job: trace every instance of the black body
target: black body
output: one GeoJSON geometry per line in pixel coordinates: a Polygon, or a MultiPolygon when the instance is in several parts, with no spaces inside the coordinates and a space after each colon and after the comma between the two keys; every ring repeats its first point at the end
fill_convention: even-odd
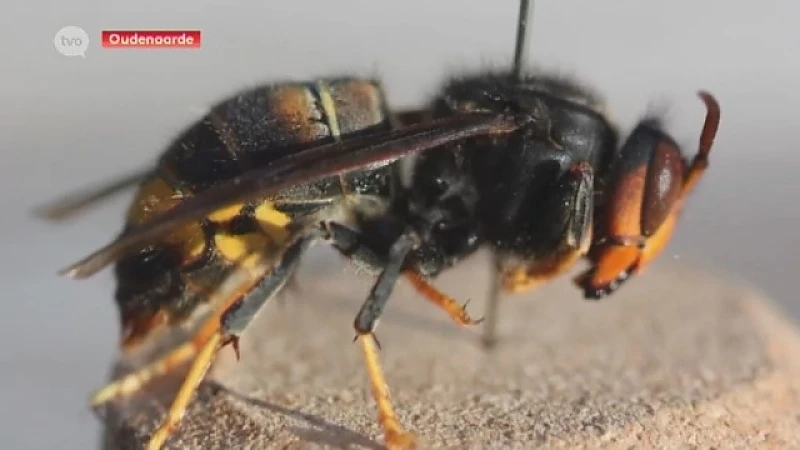
{"type": "MultiPolygon", "coordinates": [[[[704,171],[719,119],[719,108],[711,94],[700,92],[708,110],[699,151],[690,165],[678,147],[653,118],[643,119],[620,147],[616,129],[605,116],[603,101],[591,90],[570,79],[543,74],[517,76],[506,71],[452,79],[425,110],[389,114],[377,83],[347,79],[349,96],[332,103],[298,107],[295,93],[279,104],[303,112],[303,126],[281,123],[307,147],[293,146],[284,156],[273,158],[236,176],[232,167],[213,184],[137,227],[65,271],[73,276],[85,277],[114,261],[174,232],[179,227],[202,221],[221,209],[273,200],[276,210],[289,214],[293,237],[320,235],[352,261],[382,274],[355,322],[358,333],[371,333],[398,275],[405,269],[432,278],[487,245],[491,249],[504,286],[496,291],[521,292],[561,274],[585,257],[591,266],[576,282],[587,298],[599,298],[611,292],[656,257],[668,243],[685,198],[704,171]],[[401,183],[400,165],[403,158],[417,154],[408,184],[401,183]],[[307,117],[305,111],[323,111],[327,132],[313,132],[316,122],[307,117]],[[338,108],[352,127],[346,133],[334,132],[338,108]],[[292,208],[315,203],[314,214],[298,214],[292,208]]],[[[276,241],[271,254],[280,256],[292,239],[276,241]]],[[[195,187],[213,174],[195,179],[195,187]]],[[[275,112],[270,116],[280,120],[286,115],[275,112]]],[[[241,113],[228,116],[238,122],[241,113]]],[[[180,164],[190,168],[191,159],[180,164]]]]}
{"type": "Polygon", "coordinates": [[[480,137],[449,145],[446,149],[422,154],[413,164],[411,182],[394,200],[390,215],[363,221],[358,224],[367,246],[384,255],[399,235],[410,228],[422,242],[408,263],[420,267],[425,275],[435,276],[487,244],[504,258],[532,261],[539,257],[549,256],[561,246],[567,233],[581,234],[587,231],[598,193],[607,180],[617,147],[616,130],[598,110],[602,105],[597,96],[571,80],[548,76],[534,76],[518,81],[505,74],[494,73],[451,81],[433,104],[432,110],[435,118],[485,111],[516,114],[527,124],[517,132],[499,137],[480,137]],[[584,164],[593,168],[593,180],[588,185],[584,177],[570,178],[570,169],[584,164]],[[568,223],[577,223],[571,230],[568,223]]]}

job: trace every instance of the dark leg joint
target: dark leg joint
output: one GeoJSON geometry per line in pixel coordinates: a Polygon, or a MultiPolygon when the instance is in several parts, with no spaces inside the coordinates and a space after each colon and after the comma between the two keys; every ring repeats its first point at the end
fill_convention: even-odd
{"type": "Polygon", "coordinates": [[[335,222],[321,222],[320,226],[322,231],[323,238],[328,241],[339,253],[346,257],[358,262],[371,269],[382,268],[386,261],[376,252],[367,245],[363,240],[361,232],[335,222]]]}
{"type": "Polygon", "coordinates": [[[238,357],[238,339],[270,298],[275,296],[298,267],[302,256],[317,236],[313,235],[299,239],[286,249],[279,262],[270,270],[269,274],[260,281],[256,288],[230,307],[221,317],[221,325],[224,343],[233,345],[238,357]]]}
{"type": "Polygon", "coordinates": [[[373,333],[395,285],[401,275],[405,265],[406,257],[415,245],[414,239],[409,234],[403,234],[395,241],[390,250],[387,262],[370,292],[369,296],[359,311],[354,322],[354,328],[359,335],[373,333]]]}

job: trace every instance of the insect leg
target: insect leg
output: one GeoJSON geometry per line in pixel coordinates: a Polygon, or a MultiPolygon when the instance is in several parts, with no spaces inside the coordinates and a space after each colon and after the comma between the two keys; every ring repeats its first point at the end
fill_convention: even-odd
{"type": "Polygon", "coordinates": [[[372,387],[373,393],[378,407],[379,421],[384,431],[386,446],[391,449],[402,449],[413,448],[415,441],[413,435],[406,433],[403,429],[391,403],[390,394],[381,366],[373,333],[377,325],[380,316],[396,283],[404,269],[406,257],[414,246],[414,241],[411,236],[404,234],[391,246],[388,260],[356,318],[354,325],[361,342],[372,387]]]}
{"type": "Polygon", "coordinates": [[[380,362],[376,341],[373,335],[371,333],[364,335],[360,339],[365,357],[368,373],[370,379],[374,397],[378,407],[379,421],[384,431],[386,447],[391,450],[410,449],[415,448],[416,440],[413,435],[404,431],[394,410],[391,401],[390,392],[380,362]]]}
{"type": "Polygon", "coordinates": [[[441,292],[434,286],[424,279],[422,275],[413,270],[406,270],[404,274],[418,292],[431,302],[446,312],[451,319],[457,324],[462,326],[473,325],[481,323],[483,319],[472,319],[467,312],[466,307],[469,301],[465,302],[463,305],[459,305],[455,299],[441,292]]]}
{"type": "MultiPolygon", "coordinates": [[[[591,241],[594,205],[594,172],[592,166],[587,163],[578,163],[567,170],[548,195],[548,201],[552,206],[543,208],[544,211],[555,211],[555,216],[542,218],[543,226],[536,231],[542,236],[551,238],[553,243],[553,251],[549,252],[547,257],[538,258],[532,262],[515,263],[511,267],[500,267],[500,291],[507,293],[517,293],[528,292],[560,276],[572,268],[589,250],[591,241]]],[[[490,346],[496,342],[495,332],[496,328],[497,311],[490,311],[489,315],[491,320],[484,336],[484,342],[490,346]]],[[[497,308],[497,301],[490,303],[490,308],[497,308]]]]}
{"type": "Polygon", "coordinates": [[[257,286],[245,296],[241,296],[216,317],[216,327],[200,350],[189,371],[161,426],[151,437],[148,448],[154,450],[160,449],[177,428],[193,396],[209,369],[219,350],[225,345],[232,343],[238,355],[238,338],[257,313],[259,309],[282,288],[287,279],[298,266],[303,252],[313,239],[300,239],[286,250],[280,261],[272,270],[270,274],[260,280],[257,286]]]}
{"type": "Polygon", "coordinates": [[[677,144],[652,121],[644,121],[635,128],[621,149],[614,175],[615,185],[609,193],[603,226],[593,247],[590,255],[592,267],[575,280],[587,298],[597,299],[611,293],[633,274],[641,273],[643,269],[663,252],[673,235],[677,221],[687,198],[708,167],[708,158],[719,123],[720,113],[716,100],[708,93],[702,92],[698,94],[706,105],[707,113],[697,154],[691,163],[685,161],[677,144]]]}
{"type": "Polygon", "coordinates": [[[151,381],[158,377],[166,375],[179,368],[196,356],[198,352],[218,330],[222,314],[229,308],[254,289],[259,281],[256,277],[240,282],[234,293],[225,293],[226,297],[221,302],[211,299],[210,304],[219,304],[215,312],[194,335],[191,340],[170,351],[167,355],[107,385],[95,393],[91,401],[91,407],[97,408],[112,400],[129,396],[134,394],[143,388],[151,381]]]}
{"type": "Polygon", "coordinates": [[[160,450],[168,439],[178,427],[187,407],[199,385],[204,378],[223,343],[222,334],[217,330],[200,350],[189,371],[162,424],[151,437],[147,449],[152,450],[160,450]]]}
{"type": "Polygon", "coordinates": [[[92,396],[91,405],[95,409],[113,400],[133,395],[157,377],[165,376],[180,367],[185,363],[196,356],[198,350],[208,341],[208,336],[203,336],[199,333],[191,341],[187,342],[172,350],[165,356],[107,385],[98,391],[92,396]]]}
{"type": "Polygon", "coordinates": [[[320,227],[325,238],[341,255],[359,263],[367,269],[371,271],[379,271],[386,263],[385,258],[381,256],[364,242],[362,232],[336,222],[321,222],[320,227]]]}
{"type": "Polygon", "coordinates": [[[221,324],[223,333],[226,337],[226,342],[231,342],[235,345],[239,338],[261,310],[268,300],[275,296],[295,275],[300,264],[302,257],[313,242],[317,236],[313,235],[301,238],[285,250],[281,260],[272,271],[259,285],[256,293],[233,305],[221,316],[221,324]]]}
{"type": "MultiPolygon", "coordinates": [[[[328,222],[323,225],[333,246],[342,254],[358,261],[371,268],[382,267],[386,262],[367,245],[362,242],[362,234],[358,231],[334,222],[328,222]]],[[[467,301],[464,305],[459,305],[455,299],[441,292],[427,281],[417,270],[407,269],[402,273],[411,283],[414,288],[428,300],[446,312],[455,323],[466,326],[480,323],[482,319],[475,320],[470,317],[466,310],[467,301]]],[[[382,310],[375,313],[378,317],[382,310]]],[[[373,325],[364,325],[368,328],[373,325]]]]}
{"type": "Polygon", "coordinates": [[[375,329],[392,291],[405,267],[406,258],[414,246],[414,238],[403,233],[391,247],[388,259],[383,269],[356,317],[354,324],[355,328],[359,335],[371,334],[375,329]]]}

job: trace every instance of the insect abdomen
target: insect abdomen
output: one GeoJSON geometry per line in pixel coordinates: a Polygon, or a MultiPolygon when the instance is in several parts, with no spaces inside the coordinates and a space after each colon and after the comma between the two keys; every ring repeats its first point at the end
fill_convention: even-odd
{"type": "Polygon", "coordinates": [[[380,87],[372,82],[346,79],[313,82],[270,85],[248,90],[214,106],[211,112],[185,132],[162,156],[161,165],[173,174],[181,189],[199,191],[221,180],[228,179],[249,169],[266,165],[270,162],[318,143],[331,141],[336,137],[359,131],[388,127],[385,105],[380,87]]]}
{"type": "MultiPolygon", "coordinates": [[[[219,183],[313,145],[345,138],[354,133],[375,131],[389,127],[387,109],[380,86],[374,82],[351,79],[335,79],[308,83],[291,83],[263,86],[245,91],[213,107],[211,112],[180,135],[160,158],[157,173],[142,184],[128,212],[127,228],[134,227],[170,209],[183,200],[219,183]]],[[[117,287],[116,297],[123,327],[123,345],[130,346],[159,325],[179,322],[187,318],[209,295],[231,270],[246,269],[248,256],[255,253],[268,256],[283,245],[288,233],[287,226],[301,216],[315,213],[341,195],[348,178],[332,177],[301,189],[294,189],[274,198],[246,205],[232,205],[199,221],[178,228],[155,245],[119,261],[116,267],[117,287]]],[[[386,195],[388,180],[368,183],[366,194],[386,195]]]]}

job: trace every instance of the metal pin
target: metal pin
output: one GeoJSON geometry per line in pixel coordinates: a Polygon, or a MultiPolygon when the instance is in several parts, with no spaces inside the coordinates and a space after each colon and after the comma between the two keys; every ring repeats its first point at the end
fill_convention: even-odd
{"type": "Polygon", "coordinates": [[[532,0],[521,0],[520,5],[516,43],[513,71],[513,76],[518,80],[522,78],[522,71],[525,61],[525,55],[527,48],[529,37],[528,25],[532,21],[533,9],[532,0]]]}

